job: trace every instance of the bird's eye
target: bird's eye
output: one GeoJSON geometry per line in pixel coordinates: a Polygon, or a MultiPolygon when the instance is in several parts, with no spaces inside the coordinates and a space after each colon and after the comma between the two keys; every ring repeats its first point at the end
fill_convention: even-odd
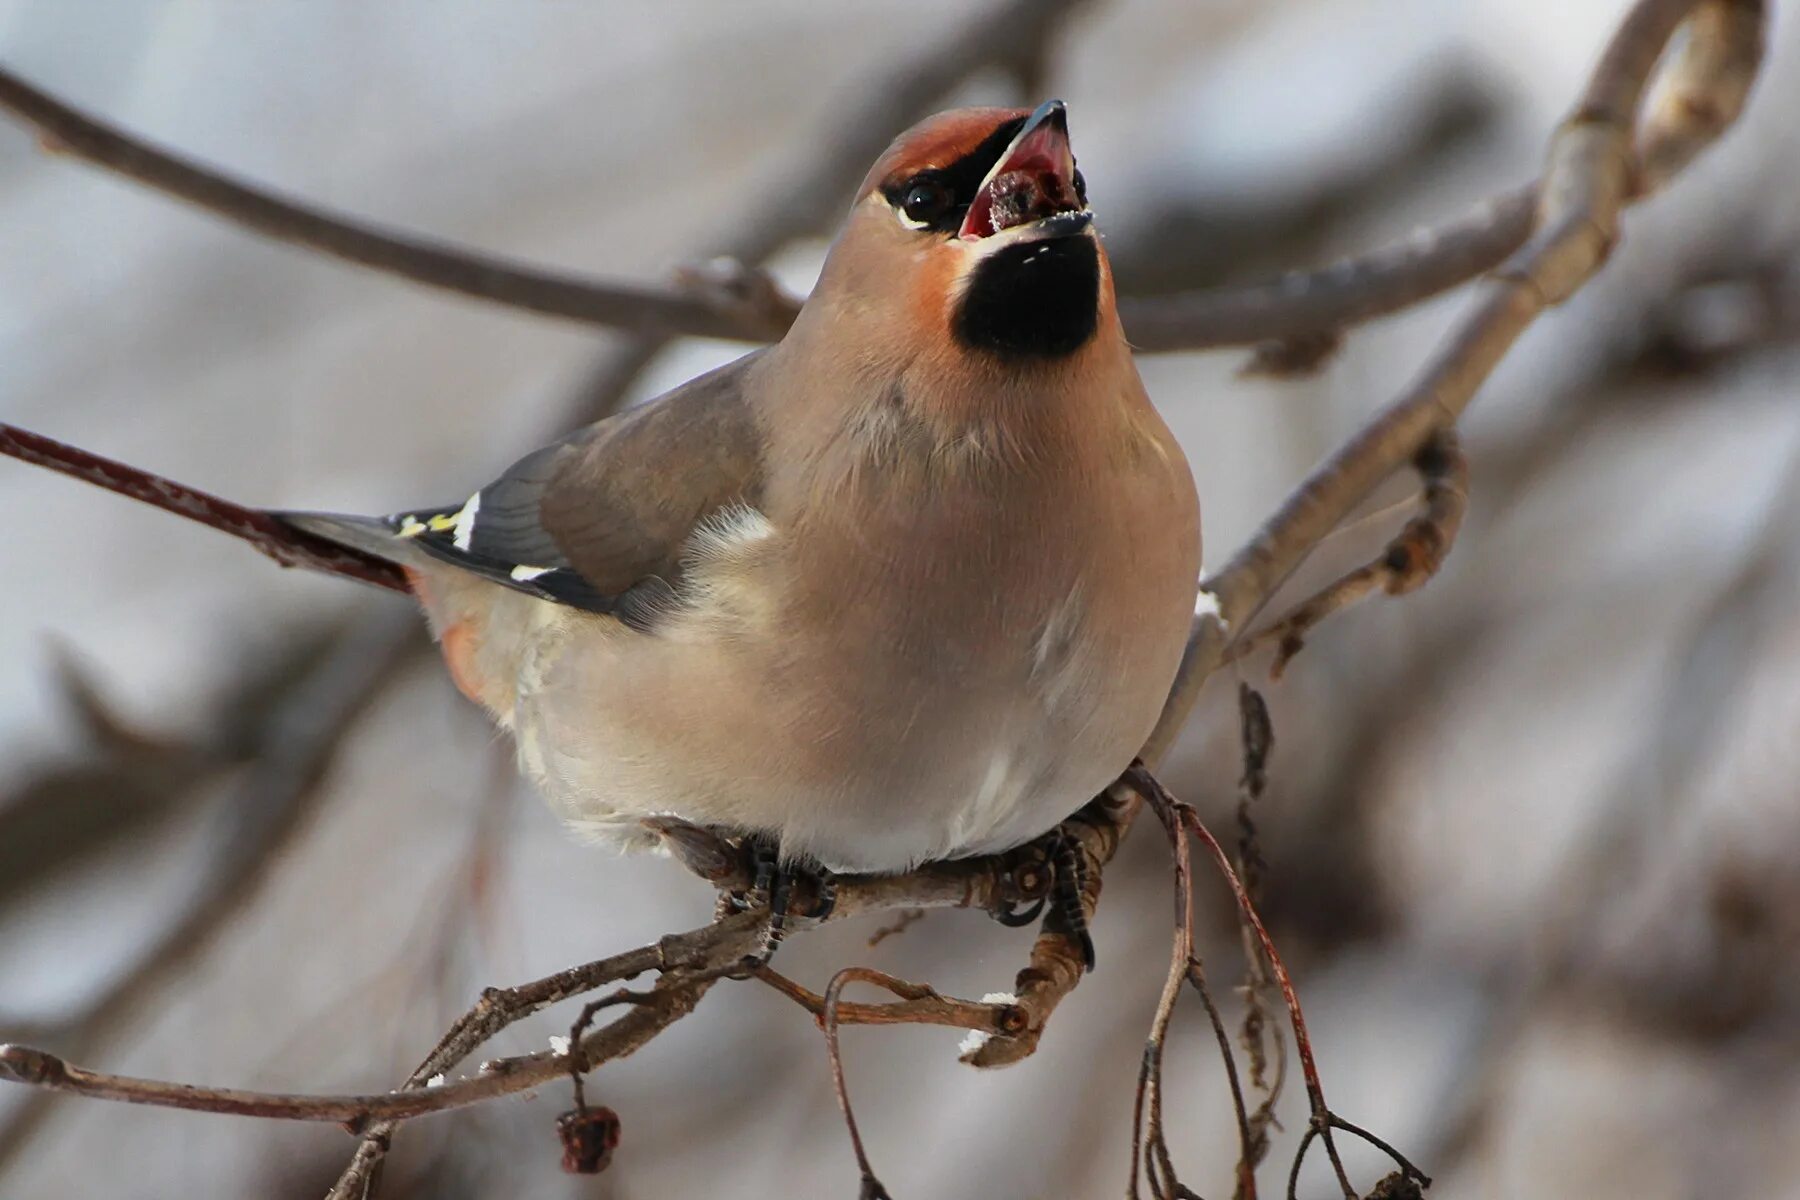
{"type": "Polygon", "coordinates": [[[947,212],[951,204],[951,194],[943,185],[931,180],[916,180],[908,186],[901,199],[901,209],[908,220],[919,225],[929,225],[947,212]]]}
{"type": "Polygon", "coordinates": [[[1073,174],[1073,185],[1078,199],[1084,206],[1087,202],[1087,190],[1085,178],[1078,168],[1073,174]]]}

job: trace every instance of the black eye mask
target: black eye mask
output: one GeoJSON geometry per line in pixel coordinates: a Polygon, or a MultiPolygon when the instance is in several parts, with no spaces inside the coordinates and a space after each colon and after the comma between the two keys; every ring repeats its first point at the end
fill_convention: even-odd
{"type": "Polygon", "coordinates": [[[947,167],[924,170],[889,181],[880,189],[890,204],[931,231],[952,234],[957,232],[984,179],[1022,128],[1027,118],[1021,117],[1002,123],[971,152],[947,167]]]}

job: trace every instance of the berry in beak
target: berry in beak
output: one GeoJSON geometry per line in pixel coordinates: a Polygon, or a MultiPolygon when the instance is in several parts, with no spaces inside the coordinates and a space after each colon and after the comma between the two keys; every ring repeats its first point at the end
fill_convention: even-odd
{"type": "Polygon", "coordinates": [[[1030,222],[1062,217],[1056,233],[1073,232],[1086,227],[1090,218],[1068,137],[1065,105],[1052,99],[1034,111],[979,186],[957,236],[972,242],[1030,222]]]}

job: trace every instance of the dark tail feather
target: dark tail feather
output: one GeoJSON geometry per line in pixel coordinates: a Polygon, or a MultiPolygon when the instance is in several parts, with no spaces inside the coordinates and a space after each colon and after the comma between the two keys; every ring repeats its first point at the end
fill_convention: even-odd
{"type": "Polygon", "coordinates": [[[333,513],[269,510],[267,514],[295,533],[320,540],[347,551],[381,561],[390,565],[413,561],[422,556],[417,546],[396,536],[394,523],[385,518],[333,513]]]}
{"type": "Polygon", "coordinates": [[[239,505],[127,465],[4,423],[0,423],[0,453],[62,473],[141,501],[240,538],[284,566],[299,566],[402,592],[410,591],[403,573],[389,557],[372,551],[359,518],[330,518],[338,523],[326,537],[315,531],[316,521],[292,523],[278,514],[239,505]],[[336,529],[355,529],[357,537],[339,540],[336,529]]]}

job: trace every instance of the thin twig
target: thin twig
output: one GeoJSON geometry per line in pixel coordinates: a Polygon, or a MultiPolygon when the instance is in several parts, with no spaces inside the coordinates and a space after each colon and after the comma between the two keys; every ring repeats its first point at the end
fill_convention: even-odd
{"type": "MultiPolygon", "coordinates": [[[[1315,1115],[1329,1113],[1310,1040],[1296,991],[1274,944],[1224,850],[1190,806],[1177,806],[1175,810],[1186,827],[1204,843],[1231,889],[1240,911],[1255,933],[1261,952],[1274,976],[1286,1004],[1304,1082],[1315,1115]]],[[[1328,1131],[1322,1129],[1320,1134],[1348,1200],[1357,1199],[1328,1131]]],[[[1167,798],[1167,803],[1175,804],[1172,798],[1167,798]]]]}
{"type": "MultiPolygon", "coordinates": [[[[158,1107],[273,1119],[345,1123],[360,1131],[372,1121],[401,1120],[459,1108],[530,1089],[561,1076],[568,1068],[561,1055],[549,1051],[488,1061],[477,1076],[431,1086],[428,1077],[397,1091],[365,1094],[293,1094],[206,1087],[110,1074],[79,1067],[47,1052],[26,1046],[0,1045],[0,1074],[19,1083],[96,1098],[158,1107]]],[[[633,1022],[630,1014],[586,1039],[581,1050],[590,1066],[630,1053],[691,1008],[711,981],[703,971],[694,978],[682,977],[658,995],[657,1003],[638,1006],[654,1018],[633,1022]]]]}
{"type": "Polygon", "coordinates": [[[843,1114],[860,1175],[859,1200],[892,1200],[873,1171],[857,1124],[849,1097],[838,1037],[840,995],[850,982],[863,982],[882,987],[905,999],[917,999],[917,986],[870,968],[846,967],[837,972],[830,981],[823,998],[822,1023],[836,1098],[843,1114]]]}
{"type": "Polygon", "coordinates": [[[1293,1200],[1293,1190],[1301,1161],[1315,1136],[1323,1143],[1346,1200],[1359,1200],[1330,1134],[1334,1127],[1364,1138],[1391,1156],[1402,1171],[1428,1187],[1431,1179],[1385,1142],[1336,1116],[1327,1105],[1308,1031],[1295,988],[1279,954],[1240,878],[1232,867],[1229,856],[1192,807],[1175,799],[1141,764],[1127,773],[1163,819],[1166,830],[1184,829],[1203,842],[1232,893],[1240,913],[1254,931],[1259,948],[1273,974],[1285,1002],[1311,1110],[1311,1121],[1298,1149],[1290,1176],[1289,1200],[1293,1200]]]}
{"type": "MultiPolygon", "coordinates": [[[[943,996],[928,985],[896,982],[895,993],[903,998],[897,1002],[884,1004],[838,1003],[835,1018],[840,1025],[923,1024],[965,1029],[1000,1036],[1014,1036],[1025,1027],[1025,1014],[1014,1004],[984,1003],[943,996]]],[[[811,991],[790,978],[765,965],[754,970],[754,976],[813,1014],[822,1026],[825,1016],[826,996],[811,991]]]]}
{"type": "Polygon", "coordinates": [[[914,925],[923,920],[927,914],[925,909],[908,909],[903,911],[892,921],[875,930],[865,942],[866,947],[872,949],[885,941],[898,936],[914,925]]]}
{"type": "Polygon", "coordinates": [[[1234,1193],[1236,1200],[1256,1200],[1257,1195],[1255,1171],[1267,1150],[1268,1140],[1263,1126],[1256,1123],[1249,1114],[1236,1062],[1220,1011],[1210,991],[1200,958],[1196,954],[1187,965],[1187,980],[1201,998],[1215,1036],[1225,1070],[1239,1136],[1240,1155],[1236,1170],[1236,1185],[1234,1193]]]}
{"type": "Polygon", "coordinates": [[[392,564],[289,527],[266,512],[248,508],[114,460],[5,423],[0,423],[0,453],[76,478],[238,537],[283,566],[303,566],[401,592],[410,591],[401,572],[392,564]]]}
{"type": "MultiPolygon", "coordinates": [[[[1275,1037],[1277,1060],[1273,1079],[1269,1078],[1267,1049],[1268,1017],[1264,996],[1274,986],[1249,924],[1240,914],[1239,923],[1245,959],[1244,1015],[1238,1036],[1249,1058],[1252,1084],[1263,1092],[1263,1099],[1247,1121],[1252,1167],[1259,1164],[1269,1145],[1268,1131],[1287,1076],[1286,1041],[1275,1037]]],[[[1275,743],[1272,723],[1264,697],[1246,682],[1240,681],[1238,692],[1240,716],[1240,739],[1243,767],[1238,784],[1237,823],[1237,868],[1253,904],[1261,901],[1261,881],[1267,866],[1260,846],[1258,829],[1252,811],[1262,798],[1267,785],[1268,765],[1275,743]]]]}
{"type": "MultiPolygon", "coordinates": [[[[1173,1200],[1190,1193],[1180,1181],[1168,1144],[1163,1121],[1163,1072],[1167,1036],[1184,983],[1199,966],[1194,950],[1191,857],[1186,837],[1173,836],[1175,913],[1169,965],[1142,1055],[1134,1106],[1128,1197],[1136,1200],[1141,1165],[1154,1200],[1173,1200]]],[[[1246,1183],[1242,1165],[1248,1161],[1248,1129],[1232,1053],[1217,1012],[1202,984],[1201,988],[1224,1055],[1238,1117],[1243,1151],[1240,1157],[1239,1188],[1242,1194],[1246,1183]]],[[[1249,1200],[1254,1200],[1254,1175],[1247,1182],[1249,1200]]],[[[1165,809],[1158,809],[1159,816],[1167,816],[1165,809]]]]}
{"type": "Polygon", "coordinates": [[[1439,430],[1413,460],[1423,482],[1419,511],[1373,560],[1335,580],[1265,628],[1241,638],[1228,649],[1223,660],[1230,663],[1271,642],[1278,647],[1269,671],[1272,678],[1280,677],[1313,628],[1333,614],[1379,591],[1396,597],[1418,589],[1437,573],[1452,547],[1466,511],[1469,467],[1452,429],[1439,430]]]}

